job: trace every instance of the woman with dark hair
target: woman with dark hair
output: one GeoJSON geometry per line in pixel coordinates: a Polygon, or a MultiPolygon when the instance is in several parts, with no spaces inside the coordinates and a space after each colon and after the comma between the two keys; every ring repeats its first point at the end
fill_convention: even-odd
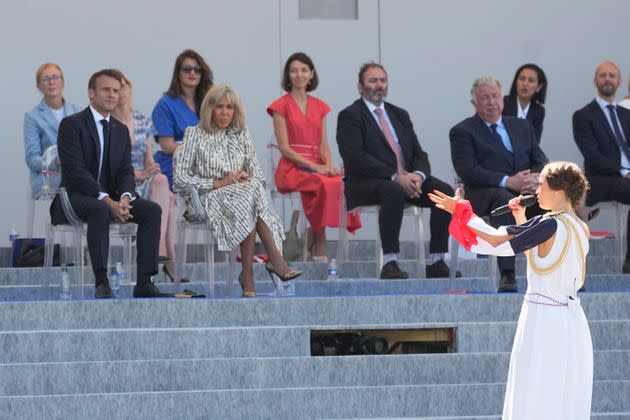
{"type": "MultiPolygon", "coordinates": [[[[301,275],[301,271],[290,269],[280,252],[284,235],[280,220],[271,210],[268,202],[263,173],[258,163],[246,122],[240,99],[233,89],[225,85],[217,85],[210,89],[201,104],[199,124],[186,130],[184,143],[177,153],[177,163],[175,171],[175,184],[182,188],[194,188],[198,191],[201,202],[213,230],[218,249],[222,251],[230,251],[239,245],[241,253],[242,270],[239,276],[243,297],[256,297],[252,263],[257,233],[261,239],[269,258],[265,266],[270,276],[277,276],[283,281],[288,281],[301,275]]],[[[189,209],[192,205],[189,199],[186,204],[189,209]]]]}
{"type": "Polygon", "coordinates": [[[529,120],[533,126],[539,144],[540,144],[545,114],[544,104],[546,99],[547,79],[543,70],[536,64],[529,63],[521,66],[516,72],[508,96],[504,97],[504,106],[503,115],[516,117],[529,120]]]}
{"type": "MultiPolygon", "coordinates": [[[[342,189],[342,176],[332,162],[326,130],[326,115],[330,112],[330,108],[325,102],[308,94],[318,87],[318,77],[313,62],[309,56],[299,51],[291,55],[285,63],[282,82],[282,87],[287,93],[272,103],[267,109],[268,114],[273,118],[274,132],[282,156],[275,171],[275,181],[278,191],[282,193],[300,191],[305,215],[310,225],[307,246],[313,260],[327,263],[325,227],[339,227],[339,214],[342,189]]],[[[347,227],[352,233],[361,226],[358,214],[349,212],[347,219],[347,227]]]]}
{"type": "Polygon", "coordinates": [[[64,88],[64,78],[63,73],[59,65],[54,63],[44,63],[36,70],[36,85],[43,97],[39,104],[24,116],[24,138],[25,160],[30,172],[30,182],[32,195],[34,199],[41,197],[43,190],[42,163],[43,155],[47,148],[57,143],[57,133],[60,122],[65,117],[75,113],[79,110],[76,106],[66,101],[63,96],[64,88]]]}
{"type": "Polygon", "coordinates": [[[505,256],[523,252],[527,258],[527,289],[519,318],[510,361],[503,412],[503,420],[529,419],[588,420],[590,416],[593,380],[593,349],[589,326],[577,294],[584,282],[586,269],[585,264],[589,246],[589,229],[576,215],[574,209],[589,187],[583,172],[576,164],[568,162],[550,162],[543,168],[536,194],[539,207],[550,212],[527,220],[524,207],[520,205],[521,195],[509,201],[509,205],[517,225],[492,228],[473,213],[469,202],[460,198],[460,189],[452,198],[436,190],[430,197],[437,207],[453,214],[449,230],[465,248],[475,253],[505,256]]]}
{"type": "Polygon", "coordinates": [[[156,132],[155,136],[162,150],[155,153],[154,159],[160,166],[161,172],[168,178],[169,184],[172,188],[172,156],[176,149],[181,146],[185,128],[199,124],[199,110],[201,102],[206,93],[213,83],[213,73],[202,57],[195,50],[188,49],[179,54],[176,60],[171,81],[169,88],[155,106],[152,113],[152,119],[156,132]]]}

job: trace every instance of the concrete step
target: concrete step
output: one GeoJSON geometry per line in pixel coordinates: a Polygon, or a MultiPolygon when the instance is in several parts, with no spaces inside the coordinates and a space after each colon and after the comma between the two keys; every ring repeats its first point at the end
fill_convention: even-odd
{"type": "MultiPolygon", "coordinates": [[[[291,388],[449,384],[501,383],[506,381],[510,353],[465,354],[389,355],[385,356],[305,357],[223,358],[209,359],[182,359],[180,354],[167,355],[162,360],[128,360],[0,364],[0,396],[85,394],[210,390],[291,388]]],[[[595,380],[622,380],[630,378],[630,351],[595,351],[595,380]]]]}
{"type": "MultiPolygon", "coordinates": [[[[398,295],[405,294],[413,295],[422,294],[439,294],[454,290],[487,293],[494,293],[498,285],[498,280],[491,281],[486,277],[469,278],[465,277],[451,280],[445,279],[380,280],[373,278],[342,278],[338,281],[309,280],[305,278],[294,281],[296,295],[301,297],[316,296],[398,295]]],[[[0,300],[58,300],[60,292],[59,284],[55,281],[50,288],[16,285],[0,286],[0,300]]],[[[590,292],[619,292],[630,291],[630,276],[614,275],[594,275],[587,278],[586,288],[590,292]]],[[[183,284],[178,288],[174,283],[156,283],[160,289],[166,292],[178,292],[185,288],[209,295],[207,283],[199,280],[191,283],[183,284]]],[[[259,294],[274,294],[274,287],[271,281],[259,276],[256,285],[259,294]]],[[[214,289],[214,296],[222,298],[226,296],[225,277],[217,279],[214,289]]],[[[122,285],[119,294],[121,298],[132,298],[133,285],[122,285]]],[[[517,279],[520,292],[526,290],[527,285],[524,276],[517,279]]],[[[88,299],[93,296],[94,288],[91,283],[86,285],[85,295],[88,299]]],[[[236,280],[233,284],[233,297],[240,297],[241,289],[236,280]]],[[[72,296],[78,296],[77,289],[73,286],[71,290],[72,296]]]]}
{"type": "MultiPolygon", "coordinates": [[[[457,324],[457,351],[463,353],[471,352],[475,353],[482,352],[502,352],[511,351],[513,341],[517,326],[516,322],[495,322],[491,323],[483,322],[466,322],[457,324]]],[[[594,350],[630,350],[630,320],[590,320],[589,324],[594,350]]]]}
{"type": "Polygon", "coordinates": [[[310,356],[310,338],[308,329],[299,327],[249,327],[247,328],[165,328],[73,330],[26,331],[22,332],[8,331],[0,332],[0,363],[31,363],[54,362],[136,360],[157,359],[173,356],[177,358],[191,359],[245,357],[272,357],[281,354],[287,356],[310,356]]]}
{"type": "MultiPolygon", "coordinates": [[[[286,388],[280,389],[164,392],[60,395],[14,397],[0,397],[0,418],[40,418],[44,416],[51,419],[152,418],[210,418],[233,419],[256,418],[298,418],[302,419],[321,418],[451,416],[497,416],[501,411],[505,386],[501,383],[490,384],[389,386],[359,387],[286,388]]],[[[593,402],[593,411],[599,413],[625,412],[630,411],[630,381],[599,381],[594,383],[593,402]]]]}
{"type": "MultiPolygon", "coordinates": [[[[318,297],[227,299],[138,299],[51,301],[22,301],[0,302],[0,331],[54,330],[108,328],[194,328],[252,326],[306,326],[314,328],[320,326],[385,326],[416,325],[436,323],[454,323],[464,320],[472,322],[501,322],[517,320],[523,299],[520,294],[480,294],[457,295],[407,295],[318,297]]],[[[581,294],[581,302],[589,320],[630,319],[630,293],[589,293],[581,294]]]]}

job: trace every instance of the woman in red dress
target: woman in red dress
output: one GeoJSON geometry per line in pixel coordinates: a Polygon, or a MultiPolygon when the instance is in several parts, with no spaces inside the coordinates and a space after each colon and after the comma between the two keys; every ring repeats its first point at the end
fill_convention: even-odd
{"type": "MultiPolygon", "coordinates": [[[[306,54],[299,52],[289,56],[284,68],[282,87],[287,93],[272,103],[266,110],[273,119],[275,136],[282,156],[275,171],[275,182],[278,192],[285,193],[300,191],[305,215],[310,225],[307,246],[313,260],[326,263],[325,227],[339,227],[339,211],[343,180],[339,170],[331,162],[330,148],[327,139],[325,119],[331,108],[324,102],[307,94],[317,88],[318,78],[312,60],[306,54]]],[[[347,229],[352,233],[361,226],[359,214],[349,213],[347,219],[347,229]]]]}

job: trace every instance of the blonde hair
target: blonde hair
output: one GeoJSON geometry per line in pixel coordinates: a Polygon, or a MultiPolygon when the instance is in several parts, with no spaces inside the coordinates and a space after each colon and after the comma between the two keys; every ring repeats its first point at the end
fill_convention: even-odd
{"type": "MultiPolygon", "coordinates": [[[[116,79],[121,81],[121,88],[123,83],[128,85],[130,89],[129,96],[129,101],[126,107],[133,112],[133,97],[132,84],[128,77],[124,73],[121,69],[112,69],[112,71],[115,75],[116,79]]],[[[118,118],[122,116],[121,111],[120,101],[112,113],[114,116],[118,118]]]]}
{"type": "Polygon", "coordinates": [[[209,133],[216,133],[219,129],[212,123],[212,116],[218,102],[225,97],[233,107],[234,111],[234,116],[231,123],[228,127],[239,133],[246,129],[245,115],[241,101],[235,90],[229,86],[224,84],[216,85],[209,89],[202,101],[200,108],[200,125],[203,130],[209,133]]]}
{"type": "Polygon", "coordinates": [[[38,86],[40,81],[41,75],[45,69],[46,70],[49,67],[54,67],[58,70],[59,70],[61,77],[62,80],[64,80],[63,72],[58,64],[50,62],[42,64],[37,70],[36,73],[36,86],[38,86]]]}

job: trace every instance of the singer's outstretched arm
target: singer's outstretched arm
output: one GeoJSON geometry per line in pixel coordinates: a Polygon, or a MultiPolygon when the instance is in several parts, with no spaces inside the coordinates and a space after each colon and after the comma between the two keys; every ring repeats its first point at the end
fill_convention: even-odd
{"type": "Polygon", "coordinates": [[[521,198],[520,196],[510,200],[509,205],[518,225],[508,226],[502,226],[496,229],[488,225],[480,218],[473,214],[468,202],[460,198],[461,193],[458,188],[454,197],[450,197],[439,191],[429,194],[429,198],[440,208],[452,214],[456,213],[449,229],[452,235],[469,250],[481,254],[491,254],[501,256],[510,256],[534,247],[545,242],[553,243],[557,225],[555,218],[542,218],[538,216],[528,221],[525,215],[525,208],[519,204],[521,198]],[[461,213],[464,208],[469,209],[461,213]]]}

